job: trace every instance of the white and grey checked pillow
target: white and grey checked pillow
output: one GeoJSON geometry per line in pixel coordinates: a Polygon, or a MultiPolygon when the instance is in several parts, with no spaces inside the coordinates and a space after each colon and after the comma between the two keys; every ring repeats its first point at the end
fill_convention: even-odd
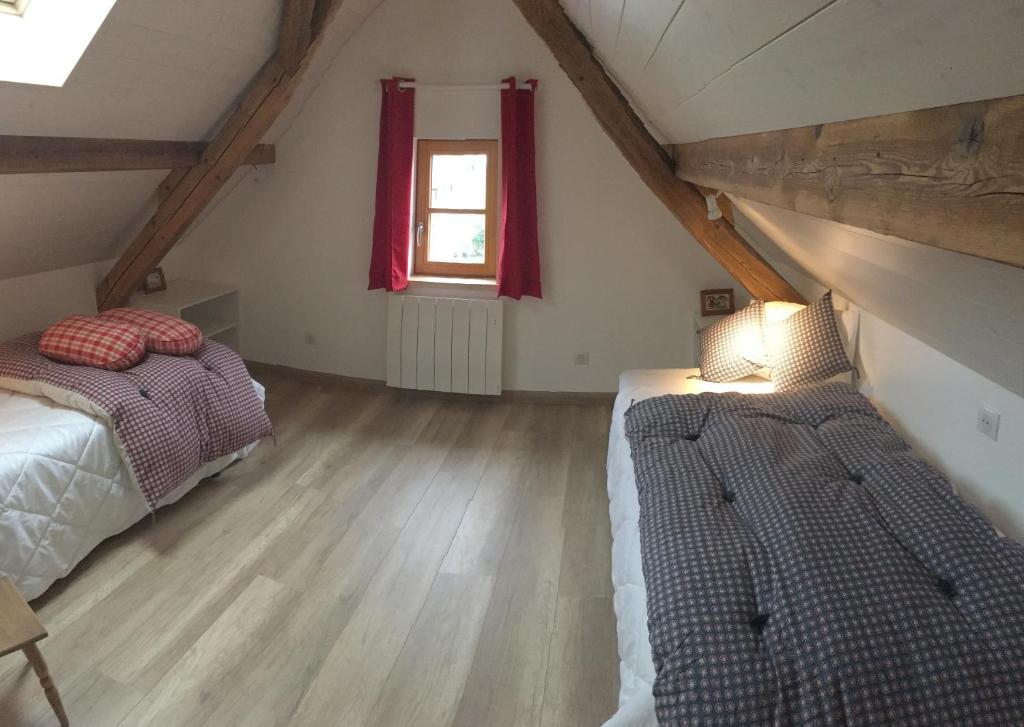
{"type": "Polygon", "coordinates": [[[698,332],[700,377],[706,381],[722,383],[733,381],[755,373],[764,366],[765,361],[750,361],[751,351],[755,352],[755,357],[763,351],[764,303],[760,300],[753,300],[746,308],[698,332]]]}
{"type": "Polygon", "coordinates": [[[784,322],[783,345],[773,361],[772,376],[777,392],[803,385],[824,381],[838,374],[850,371],[852,367],[846,353],[833,310],[832,294],[830,290],[823,297],[792,315],[784,322]]]}

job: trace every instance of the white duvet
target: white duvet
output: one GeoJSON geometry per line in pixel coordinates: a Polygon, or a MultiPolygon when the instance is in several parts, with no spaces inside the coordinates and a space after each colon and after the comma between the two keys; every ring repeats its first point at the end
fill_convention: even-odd
{"type": "Polygon", "coordinates": [[[614,406],[610,432],[607,467],[611,525],[613,536],[612,573],[620,666],[619,710],[605,723],[605,727],[657,727],[652,689],[655,676],[647,623],[646,590],[642,568],[638,520],[639,505],[630,447],[624,433],[624,414],[632,402],[666,394],[699,393],[705,391],[737,391],[745,393],[767,393],[773,390],[772,382],[754,377],[728,384],[715,384],[692,378],[700,374],[698,369],[629,370],[620,376],[619,391],[614,406]]]}
{"type": "MultiPolygon", "coordinates": [[[[55,403],[47,399],[0,389],[0,576],[8,576],[27,600],[42,594],[55,580],[63,577],[101,541],[127,528],[150,513],[140,489],[133,485],[109,424],[99,418],[55,403]]],[[[171,504],[201,481],[249,453],[256,444],[210,463],[166,496],[159,505],[171,504]]],[[[262,401],[264,388],[253,382],[262,401]]]]}

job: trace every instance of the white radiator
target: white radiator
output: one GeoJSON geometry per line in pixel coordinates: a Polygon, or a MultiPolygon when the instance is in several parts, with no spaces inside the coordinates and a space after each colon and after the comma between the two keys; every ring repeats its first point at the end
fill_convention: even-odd
{"type": "Polygon", "coordinates": [[[497,395],[501,394],[503,309],[500,300],[470,300],[399,295],[389,295],[387,343],[387,385],[392,387],[462,393],[497,395]]]}

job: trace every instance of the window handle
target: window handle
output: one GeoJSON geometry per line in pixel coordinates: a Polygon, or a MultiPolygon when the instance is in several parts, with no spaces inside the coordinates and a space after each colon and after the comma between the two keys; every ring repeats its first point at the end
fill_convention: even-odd
{"type": "Polygon", "coordinates": [[[416,228],[416,247],[422,247],[422,239],[425,227],[424,223],[422,221],[417,223],[416,228]]]}

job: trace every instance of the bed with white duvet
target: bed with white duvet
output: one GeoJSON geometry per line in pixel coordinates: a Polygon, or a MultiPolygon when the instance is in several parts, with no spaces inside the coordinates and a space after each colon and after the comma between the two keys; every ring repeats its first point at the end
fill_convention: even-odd
{"type": "MultiPolygon", "coordinates": [[[[111,426],[103,419],[41,398],[0,388],[0,576],[7,576],[28,600],[39,596],[56,580],[67,575],[100,541],[119,533],[151,512],[141,491],[133,484],[111,426]]],[[[162,499],[158,506],[168,505],[184,496],[204,478],[210,477],[249,453],[256,445],[252,445],[208,463],[162,499]]],[[[252,382],[261,401],[266,396],[262,385],[252,382]]]]}

